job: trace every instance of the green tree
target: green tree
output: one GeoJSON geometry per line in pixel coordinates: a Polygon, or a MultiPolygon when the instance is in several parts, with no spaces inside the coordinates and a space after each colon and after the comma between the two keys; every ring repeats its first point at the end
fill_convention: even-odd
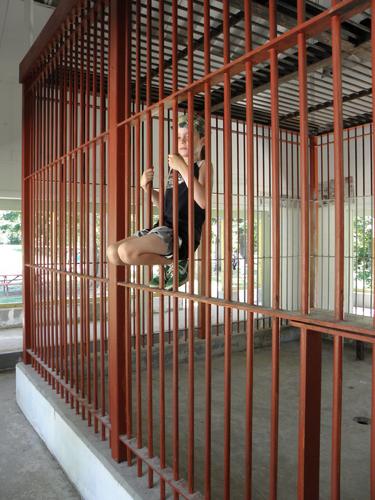
{"type": "Polygon", "coordinates": [[[7,243],[12,245],[21,244],[21,212],[17,211],[0,211],[0,232],[5,238],[7,243]]]}
{"type": "Polygon", "coordinates": [[[355,254],[354,261],[354,271],[356,279],[361,280],[364,287],[371,287],[372,243],[372,220],[371,216],[357,216],[354,220],[353,245],[355,254]]]}

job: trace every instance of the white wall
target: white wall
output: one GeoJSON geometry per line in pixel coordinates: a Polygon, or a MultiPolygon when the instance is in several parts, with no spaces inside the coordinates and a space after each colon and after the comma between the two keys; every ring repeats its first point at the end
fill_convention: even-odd
{"type": "MultiPolygon", "coordinates": [[[[25,1],[19,0],[12,0],[8,2],[1,0],[0,5],[0,26],[5,22],[4,34],[0,42],[0,103],[1,107],[0,122],[0,208],[8,208],[10,202],[3,202],[2,199],[21,199],[21,127],[22,95],[21,86],[18,82],[19,65],[27,50],[30,32],[26,26],[24,13],[25,7],[25,1]]],[[[34,3],[34,36],[37,36],[55,9],[34,3]]]]}

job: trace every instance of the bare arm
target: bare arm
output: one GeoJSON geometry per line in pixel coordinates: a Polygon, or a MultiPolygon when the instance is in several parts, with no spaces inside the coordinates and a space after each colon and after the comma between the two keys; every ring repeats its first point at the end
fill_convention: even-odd
{"type": "Polygon", "coordinates": [[[143,189],[146,194],[148,193],[148,189],[151,189],[151,193],[152,201],[155,206],[159,207],[159,191],[155,189],[152,188],[152,184],[153,180],[154,172],[152,168],[148,169],[146,169],[143,173],[141,177],[140,186],[143,189]]]}
{"type": "MultiPolygon", "coordinates": [[[[206,202],[205,197],[206,172],[206,164],[204,161],[199,170],[199,175],[198,179],[194,176],[194,199],[199,206],[203,209],[205,209],[206,202]]],[[[178,167],[178,169],[185,182],[188,187],[189,183],[188,167],[184,161],[182,160],[178,167]]],[[[211,189],[212,187],[212,174],[211,176],[211,189]]],[[[212,172],[212,164],[210,167],[212,172]]]]}

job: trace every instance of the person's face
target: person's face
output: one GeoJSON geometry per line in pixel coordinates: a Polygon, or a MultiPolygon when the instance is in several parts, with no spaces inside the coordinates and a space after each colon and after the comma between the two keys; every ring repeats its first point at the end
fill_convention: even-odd
{"type": "MultiPolygon", "coordinates": [[[[188,136],[189,134],[187,126],[182,128],[178,127],[178,152],[186,161],[188,158],[189,147],[188,140],[188,136]]],[[[194,160],[199,159],[202,148],[204,144],[204,138],[200,138],[198,133],[194,128],[194,160]]]]}

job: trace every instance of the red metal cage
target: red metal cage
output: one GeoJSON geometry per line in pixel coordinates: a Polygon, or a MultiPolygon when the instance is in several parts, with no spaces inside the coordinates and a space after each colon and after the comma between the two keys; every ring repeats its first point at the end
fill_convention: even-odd
{"type": "MultiPolygon", "coordinates": [[[[333,342],[330,484],[330,499],[340,499],[343,398],[343,339],[372,348],[370,411],[375,419],[374,278],[373,225],[375,180],[372,158],[375,146],[372,122],[375,56],[373,20],[370,14],[375,2],[360,0],[333,1],[325,6],[309,1],[286,2],[183,0],[69,0],[61,3],[19,68],[23,89],[23,238],[24,260],[24,358],[110,445],[114,460],[136,463],[139,477],[147,471],[149,488],[158,484],[161,499],[172,493],[175,498],[257,498],[256,491],[275,500],[283,487],[280,474],[296,474],[295,497],[319,499],[320,477],[323,336],[333,342]],[[151,166],[158,173],[159,206],[163,208],[168,152],[177,153],[178,114],[187,113],[190,124],[196,111],[205,120],[205,163],[209,166],[205,187],[206,218],[201,246],[194,252],[194,188],[189,189],[189,280],[181,290],[175,273],[173,291],[148,287],[152,267],[108,265],[106,247],[165,217],[163,211],[152,206],[151,192],[140,193],[140,175],[151,166]],[[280,405],[284,404],[280,387],[281,341],[291,333],[299,343],[297,457],[290,471],[280,461],[280,405]],[[256,384],[254,348],[260,333],[270,331],[269,431],[263,445],[268,447],[267,481],[259,485],[254,417],[256,384]],[[220,405],[213,397],[213,386],[219,383],[212,367],[220,344],[222,356],[220,405]],[[243,386],[233,374],[241,348],[243,357],[243,386]],[[241,426],[242,449],[233,448],[233,436],[241,426]],[[359,235],[367,235],[365,255],[360,254],[359,235]],[[239,422],[232,416],[239,399],[242,403],[239,422]]],[[[375,428],[372,423],[367,474],[370,498],[375,499],[375,428]]],[[[174,196],[174,269],[178,264],[178,199],[174,196]]],[[[189,186],[194,186],[193,132],[189,129],[189,186]]],[[[175,194],[178,179],[172,174],[175,194]]]]}

